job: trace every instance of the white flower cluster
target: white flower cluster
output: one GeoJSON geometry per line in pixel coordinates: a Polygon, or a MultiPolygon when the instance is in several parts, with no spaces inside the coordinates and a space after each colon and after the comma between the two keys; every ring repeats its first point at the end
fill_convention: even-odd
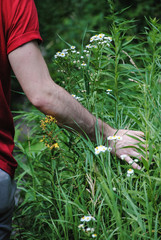
{"type": "MultiPolygon", "coordinates": [[[[86,48],[83,52],[84,56],[80,56],[80,59],[84,59],[84,57],[85,57],[89,58],[90,56],[90,52],[89,50],[93,48],[98,48],[98,45],[101,44],[104,46],[105,45],[110,46],[110,44],[109,44],[112,40],[112,38],[102,33],[99,34],[94,36],[93,35],[90,39],[90,43],[94,42],[94,44],[89,44],[85,46],[86,48]]],[[[55,55],[55,59],[60,58],[64,58],[70,54],[70,53],[73,54],[80,55],[80,52],[76,50],[76,47],[71,45],[69,49],[63,49],[62,51],[58,51],[55,55]]],[[[82,67],[86,67],[87,65],[84,60],[81,64],[82,67]]]]}
{"type": "Polygon", "coordinates": [[[98,155],[99,153],[109,151],[109,153],[112,149],[113,148],[109,147],[108,148],[102,145],[98,146],[95,148],[95,154],[98,155]]]}
{"type": "Polygon", "coordinates": [[[54,55],[55,59],[59,57],[60,57],[64,58],[68,53],[68,49],[64,49],[64,50],[61,51],[63,52],[58,51],[55,55],[55,57],[54,55]]]}
{"type": "Polygon", "coordinates": [[[89,49],[93,48],[97,48],[97,45],[93,45],[90,44],[86,45],[86,48],[89,49]]]}
{"type": "Polygon", "coordinates": [[[120,136],[112,135],[114,136],[110,136],[106,139],[109,140],[122,140],[122,137],[120,136]]]}
{"type": "Polygon", "coordinates": [[[90,220],[96,221],[96,219],[92,216],[88,215],[90,216],[86,216],[82,217],[80,221],[83,222],[83,223],[78,226],[78,228],[88,234],[92,234],[91,235],[92,238],[96,238],[97,236],[98,235],[94,233],[94,228],[88,227],[88,222],[92,221],[90,220]]]}
{"type": "Polygon", "coordinates": [[[61,57],[63,58],[66,57],[69,53],[70,50],[73,54],[74,53],[76,52],[75,48],[77,48],[75,46],[71,46],[70,49],[63,49],[60,53],[60,51],[57,52],[54,57],[56,58],[61,57]]]}
{"type": "Polygon", "coordinates": [[[102,34],[95,35],[90,38],[90,42],[97,42],[99,44],[107,44],[105,45],[110,46],[110,44],[109,44],[112,40],[112,38],[108,36],[104,35],[106,34],[100,33],[102,34]]]}
{"type": "Polygon", "coordinates": [[[88,215],[90,216],[85,216],[81,218],[81,222],[88,222],[92,220],[96,221],[94,220],[97,220],[92,216],[88,215]]]}

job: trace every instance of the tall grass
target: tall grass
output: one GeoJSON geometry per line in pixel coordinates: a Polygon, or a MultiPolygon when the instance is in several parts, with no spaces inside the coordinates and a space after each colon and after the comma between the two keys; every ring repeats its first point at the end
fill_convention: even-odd
{"type": "MultiPolygon", "coordinates": [[[[41,240],[39,239],[66,240],[90,239],[95,238],[101,240],[120,239],[139,239],[161,239],[161,206],[160,202],[161,194],[161,153],[160,149],[161,135],[161,107],[161,76],[160,72],[161,64],[161,28],[156,19],[147,20],[147,25],[143,34],[138,37],[130,35],[130,29],[136,22],[123,20],[116,18],[105,36],[113,38],[102,44],[103,40],[90,42],[93,47],[86,47],[88,43],[84,43],[82,49],[72,49],[68,43],[68,53],[64,57],[60,57],[59,52],[53,60],[53,66],[55,73],[55,78],[59,80],[59,84],[66,88],[70,93],[76,95],[79,101],[93,113],[114,127],[119,129],[123,128],[141,130],[145,133],[145,147],[140,146],[140,151],[143,155],[141,163],[142,167],[141,171],[135,170],[133,175],[127,178],[127,171],[130,167],[123,161],[118,159],[107,151],[96,155],[95,150],[96,144],[92,143],[89,139],[85,139],[78,134],[72,134],[63,129],[58,128],[55,122],[46,118],[35,109],[28,113],[22,113],[17,117],[23,117],[24,124],[28,123],[29,127],[27,140],[23,142],[16,140],[16,147],[15,156],[19,164],[16,178],[20,194],[19,203],[16,209],[14,220],[15,233],[13,239],[41,240]],[[88,215],[95,217],[91,221],[84,223],[84,228],[80,226],[81,218],[88,215]]],[[[97,135],[97,145],[104,145],[103,140],[97,135]]],[[[17,127],[17,137],[19,132],[17,127]]]]}

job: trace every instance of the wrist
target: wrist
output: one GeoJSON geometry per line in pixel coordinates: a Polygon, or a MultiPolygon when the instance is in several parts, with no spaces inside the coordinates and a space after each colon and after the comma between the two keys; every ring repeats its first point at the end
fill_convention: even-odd
{"type": "Polygon", "coordinates": [[[102,137],[103,135],[103,138],[104,142],[107,138],[107,137],[112,136],[115,134],[116,130],[106,123],[99,119],[98,120],[99,129],[100,131],[102,137]]]}

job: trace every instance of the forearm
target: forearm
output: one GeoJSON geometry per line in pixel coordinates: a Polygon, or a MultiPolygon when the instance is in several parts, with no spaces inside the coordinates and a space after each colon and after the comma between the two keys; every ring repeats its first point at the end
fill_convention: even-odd
{"type": "Polygon", "coordinates": [[[92,141],[96,141],[96,128],[99,132],[100,136],[103,136],[103,140],[104,139],[111,134],[112,134],[112,128],[108,125],[99,119],[98,119],[94,116],[76,100],[66,91],[62,88],[56,84],[51,80],[51,86],[46,88],[48,90],[44,93],[43,101],[42,103],[34,104],[41,111],[46,114],[54,116],[56,118],[58,125],[64,127],[68,129],[73,129],[77,131],[83,135],[87,135],[92,141]],[[45,98],[46,100],[45,102],[44,100],[45,98]]]}

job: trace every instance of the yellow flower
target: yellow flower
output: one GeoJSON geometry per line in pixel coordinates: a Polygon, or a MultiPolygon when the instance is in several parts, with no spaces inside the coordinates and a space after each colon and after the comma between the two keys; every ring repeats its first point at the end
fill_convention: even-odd
{"type": "Polygon", "coordinates": [[[59,148],[59,147],[58,143],[54,143],[50,148],[52,150],[54,148],[59,148]]]}

